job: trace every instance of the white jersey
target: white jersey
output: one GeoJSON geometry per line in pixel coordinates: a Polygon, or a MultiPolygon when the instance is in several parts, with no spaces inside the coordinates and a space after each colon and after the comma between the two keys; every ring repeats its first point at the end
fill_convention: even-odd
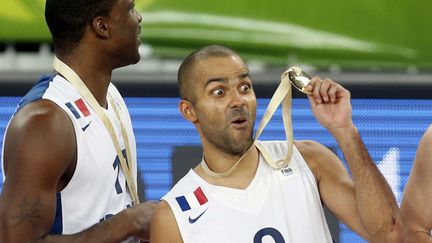
{"type": "MultiPolygon", "coordinates": [[[[72,121],[76,136],[77,156],[76,168],[69,183],[57,196],[57,203],[55,221],[49,234],[71,234],[79,232],[99,222],[111,217],[132,204],[131,196],[126,187],[125,179],[111,138],[103,123],[72,85],[62,77],[58,75],[52,75],[42,77],[29,92],[22,99],[18,107],[17,111],[30,102],[42,99],[51,100],[67,113],[72,121]]],[[[131,158],[127,158],[132,167],[131,172],[136,182],[136,145],[129,114],[124,102],[114,85],[110,84],[108,91],[119,109],[120,116],[128,134],[131,153],[131,158]]],[[[108,109],[104,110],[112,123],[124,153],[125,148],[121,132],[120,124],[112,108],[109,104],[108,109]]]]}
{"type": "MultiPolygon", "coordinates": [[[[243,190],[212,185],[206,182],[192,170],[176,184],[172,190],[163,198],[170,206],[175,216],[184,243],[259,243],[263,242],[274,243],[332,243],[330,232],[324,214],[316,181],[311,171],[298,150],[294,147],[293,156],[288,167],[282,170],[272,169],[261,156],[256,174],[249,186],[243,190]]],[[[276,160],[285,158],[287,150],[286,142],[274,141],[258,141],[276,160]]]]}

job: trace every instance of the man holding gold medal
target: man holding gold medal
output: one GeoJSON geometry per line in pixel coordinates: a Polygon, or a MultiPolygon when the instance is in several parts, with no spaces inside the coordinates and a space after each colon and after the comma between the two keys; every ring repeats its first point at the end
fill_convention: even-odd
{"type": "Polygon", "coordinates": [[[43,76],[22,99],[8,126],[5,137],[2,161],[5,181],[0,200],[0,242],[109,242],[136,241],[149,238],[149,223],[156,203],[139,203],[136,186],[136,145],[129,113],[121,96],[111,81],[111,74],[114,69],[138,62],[140,58],[138,51],[141,16],[135,9],[134,0],[46,0],[45,18],[52,35],[56,55],[53,74],[43,76]]]}
{"type": "Polygon", "coordinates": [[[323,203],[334,213],[339,220],[370,242],[401,242],[401,220],[396,202],[390,188],[369,155],[352,120],[349,91],[331,80],[314,77],[310,81],[300,69],[292,68],[283,74],[281,84],[272,99],[254,138],[253,133],[256,114],[256,100],[248,68],[238,54],[230,49],[220,46],[208,46],[195,51],[185,58],[178,72],[178,80],[181,98],[179,109],[183,117],[195,125],[202,141],[203,161],[179,181],[160,203],[154,215],[151,226],[151,243],[207,242],[259,243],[263,242],[290,243],[332,242],[322,207],[323,203]],[[291,80],[307,94],[314,116],[334,137],[341,149],[352,174],[351,178],[339,158],[325,146],[313,141],[292,141],[290,83],[286,80],[291,80]],[[261,141],[257,139],[268,120],[281,101],[283,104],[283,115],[287,141],[261,141]]]}

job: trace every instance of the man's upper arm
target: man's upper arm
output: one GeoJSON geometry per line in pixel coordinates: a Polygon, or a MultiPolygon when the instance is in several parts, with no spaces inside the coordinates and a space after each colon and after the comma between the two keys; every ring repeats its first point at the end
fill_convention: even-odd
{"type": "Polygon", "coordinates": [[[182,243],[183,241],[174,215],[169,205],[166,201],[161,201],[158,206],[154,214],[151,222],[150,231],[150,243],[182,243]]]}
{"type": "MultiPolygon", "coordinates": [[[[311,141],[305,141],[299,143],[298,147],[310,167],[316,178],[320,193],[321,198],[324,204],[334,213],[337,218],[351,229],[367,240],[372,240],[361,220],[356,195],[354,184],[342,162],[333,152],[321,144],[311,141]]],[[[396,224],[396,228],[386,236],[385,242],[400,242],[402,227],[400,222],[396,224]]]]}
{"type": "Polygon", "coordinates": [[[360,217],[356,205],[355,191],[353,183],[348,173],[339,158],[330,150],[317,142],[309,141],[301,141],[296,144],[312,171],[315,177],[316,178],[322,201],[338,219],[363,237],[367,239],[368,236],[360,220],[360,217]]]}
{"type": "Polygon", "coordinates": [[[430,232],[432,228],[432,146],[432,126],[428,128],[421,140],[417,150],[416,156],[412,170],[405,188],[404,194],[401,206],[401,210],[409,238],[413,240],[408,242],[415,242],[416,237],[420,237],[423,239],[430,239],[427,242],[431,241],[430,232]]]}
{"type": "Polygon", "coordinates": [[[4,157],[6,178],[0,198],[0,242],[14,242],[33,241],[47,234],[53,222],[55,212],[56,194],[60,187],[59,182],[62,176],[72,164],[75,154],[75,138],[73,126],[67,114],[60,108],[50,101],[40,100],[24,106],[13,118],[7,132],[4,143],[4,157]]]}

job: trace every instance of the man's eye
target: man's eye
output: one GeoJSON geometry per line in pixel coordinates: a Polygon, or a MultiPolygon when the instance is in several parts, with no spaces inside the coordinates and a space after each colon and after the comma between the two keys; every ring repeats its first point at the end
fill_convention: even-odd
{"type": "Polygon", "coordinates": [[[245,84],[241,86],[241,91],[245,92],[251,89],[251,88],[249,84],[245,84]]]}
{"type": "Polygon", "coordinates": [[[224,94],[224,90],[220,88],[213,90],[212,94],[215,95],[219,96],[224,94]]]}

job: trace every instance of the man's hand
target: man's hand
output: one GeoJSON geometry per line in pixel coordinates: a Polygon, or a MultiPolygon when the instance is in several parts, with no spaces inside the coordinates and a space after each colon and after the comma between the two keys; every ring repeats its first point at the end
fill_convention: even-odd
{"type": "Polygon", "coordinates": [[[128,209],[128,214],[131,219],[133,219],[133,224],[136,228],[137,230],[136,237],[143,240],[148,240],[150,236],[150,222],[157,205],[157,201],[148,201],[139,204],[133,207],[128,209]]]}
{"type": "Polygon", "coordinates": [[[349,127],[352,126],[352,110],[350,100],[350,92],[335,82],[329,79],[322,80],[320,77],[316,76],[311,79],[311,83],[305,89],[311,93],[308,96],[313,114],[320,124],[332,132],[336,129],[349,127]]]}
{"type": "Polygon", "coordinates": [[[402,233],[403,225],[395,198],[387,182],[370,156],[352,120],[352,111],[349,91],[338,84],[329,79],[322,80],[318,77],[314,77],[305,89],[312,93],[308,95],[314,117],[333,135],[339,146],[352,175],[352,183],[348,174],[344,172],[341,161],[328,150],[322,149],[322,152],[317,152],[319,147],[312,149],[313,153],[317,153],[318,159],[316,170],[321,197],[326,205],[344,222],[370,242],[402,242],[402,233]],[[335,192],[339,195],[335,201],[335,192]],[[339,167],[339,172],[334,171],[339,167]]]}

